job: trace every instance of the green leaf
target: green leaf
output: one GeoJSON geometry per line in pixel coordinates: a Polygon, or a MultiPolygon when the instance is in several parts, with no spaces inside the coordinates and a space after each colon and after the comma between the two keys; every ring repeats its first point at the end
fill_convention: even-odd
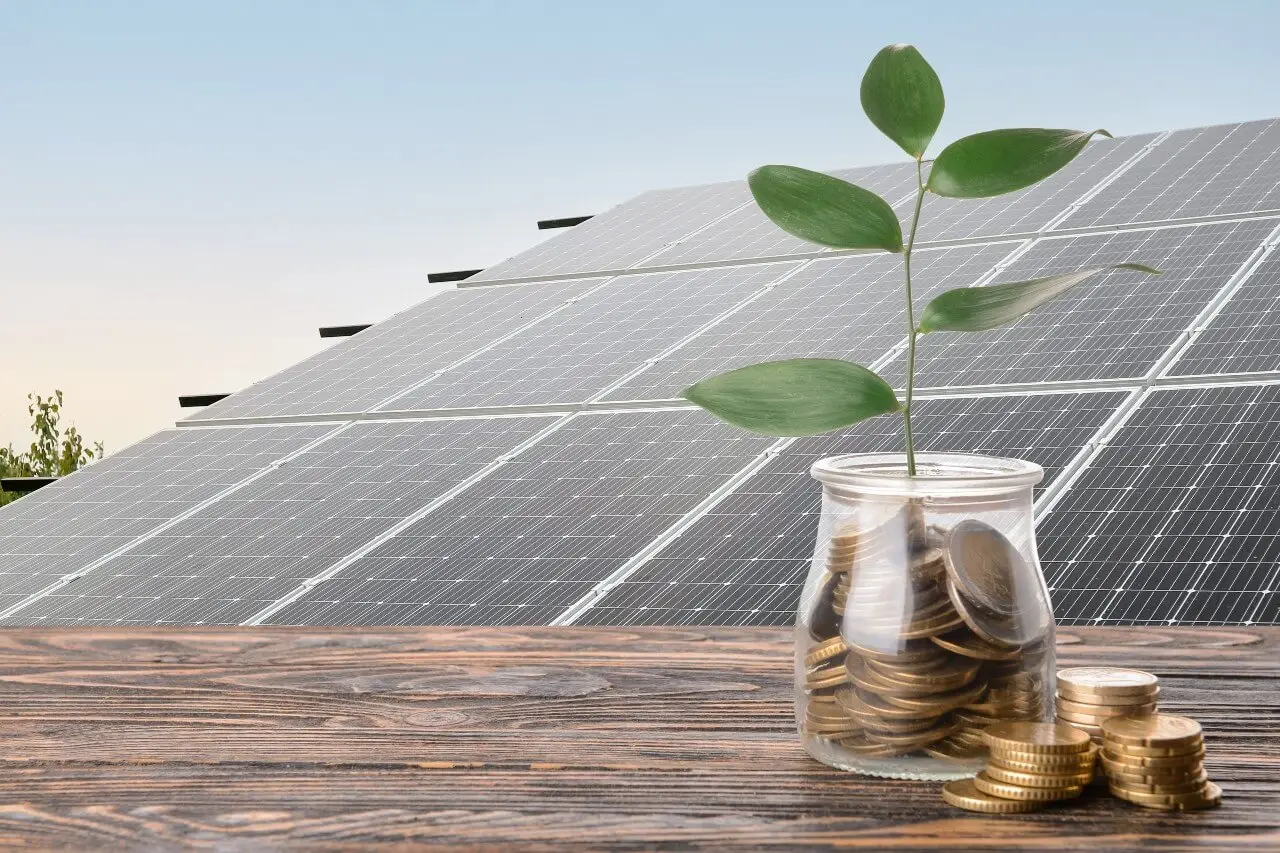
{"type": "Polygon", "coordinates": [[[911,156],[919,160],[927,148],[942,119],[945,103],[941,83],[935,72],[915,47],[904,44],[886,46],[872,60],[861,82],[860,97],[864,111],[873,124],[911,156]]]}
{"type": "Polygon", "coordinates": [[[958,288],[940,294],[925,307],[919,326],[919,332],[945,331],[968,332],[989,330],[1015,321],[1036,308],[1056,298],[1071,288],[1101,273],[1117,270],[1131,270],[1158,275],[1161,271],[1135,262],[1116,265],[1045,277],[1027,281],[980,287],[958,288]]]}
{"type": "Polygon", "coordinates": [[[899,404],[892,388],[874,372],[854,363],[835,359],[792,359],[758,364],[730,371],[697,383],[682,392],[682,396],[727,422],[754,432],[776,436],[812,435],[851,425],[867,418],[899,410],[899,404]]]}
{"type": "Polygon", "coordinates": [[[1112,136],[1105,130],[1083,131],[1030,128],[1017,128],[984,132],[961,138],[947,146],[934,161],[926,187],[937,195],[970,198],[989,197],[1019,190],[1043,180],[1071,162],[1094,135],[1112,136]]]}
{"type": "Polygon", "coordinates": [[[747,180],[758,205],[768,218],[788,233],[817,244],[842,249],[883,249],[893,252],[901,251],[903,245],[900,224],[890,205],[874,193],[829,175],[796,167],[776,165],[766,165],[752,172],[747,180]]]}

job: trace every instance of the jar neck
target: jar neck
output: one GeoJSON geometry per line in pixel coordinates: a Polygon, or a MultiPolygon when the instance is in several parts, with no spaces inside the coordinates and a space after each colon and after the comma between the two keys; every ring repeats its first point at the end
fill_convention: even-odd
{"type": "Polygon", "coordinates": [[[958,499],[1029,500],[1032,489],[1043,477],[1043,468],[1033,462],[972,454],[916,453],[917,476],[911,477],[908,473],[904,454],[852,454],[825,458],[814,463],[810,474],[823,484],[825,491],[833,496],[864,500],[917,498],[937,500],[958,499]]]}

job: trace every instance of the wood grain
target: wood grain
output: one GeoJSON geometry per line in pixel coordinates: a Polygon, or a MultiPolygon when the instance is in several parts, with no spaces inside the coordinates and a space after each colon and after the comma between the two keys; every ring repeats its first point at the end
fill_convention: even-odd
{"type": "Polygon", "coordinates": [[[1186,814],[1145,811],[1102,795],[1026,816],[987,818],[953,810],[941,803],[937,784],[868,779],[831,770],[805,756],[793,731],[790,631],[731,628],[19,629],[0,631],[0,728],[0,847],[66,847],[82,849],[406,849],[425,844],[471,848],[856,848],[876,850],[1280,850],[1280,629],[1070,628],[1059,633],[1059,664],[1114,663],[1148,668],[1162,676],[1162,708],[1192,714],[1206,726],[1210,773],[1227,791],[1221,809],[1186,814]]]}

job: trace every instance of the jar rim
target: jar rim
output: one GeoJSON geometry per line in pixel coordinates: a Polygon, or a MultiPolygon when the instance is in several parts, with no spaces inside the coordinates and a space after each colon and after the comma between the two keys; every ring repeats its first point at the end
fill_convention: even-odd
{"type": "Polygon", "coordinates": [[[1008,493],[1031,487],[1043,480],[1044,470],[1039,464],[1025,460],[976,454],[922,452],[916,454],[917,477],[908,477],[905,453],[866,453],[846,454],[819,459],[811,467],[811,476],[829,488],[860,493],[943,496],[1008,493]]]}

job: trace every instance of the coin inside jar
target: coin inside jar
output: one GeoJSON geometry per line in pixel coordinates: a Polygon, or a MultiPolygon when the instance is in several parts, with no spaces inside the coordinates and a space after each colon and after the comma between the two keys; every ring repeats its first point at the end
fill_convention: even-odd
{"type": "Polygon", "coordinates": [[[996,615],[1010,617],[1016,612],[1016,586],[1019,577],[1028,577],[1029,570],[1022,556],[1009,540],[996,529],[980,521],[969,519],[956,524],[949,533],[943,553],[946,571],[951,581],[967,600],[996,615]]]}

